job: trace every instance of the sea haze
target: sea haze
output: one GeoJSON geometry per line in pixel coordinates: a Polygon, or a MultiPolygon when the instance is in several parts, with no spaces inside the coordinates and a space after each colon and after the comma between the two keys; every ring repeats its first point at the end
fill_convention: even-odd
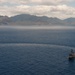
{"type": "Polygon", "coordinates": [[[75,61],[69,61],[68,58],[68,54],[69,54],[71,49],[74,49],[75,52],[75,27],[73,26],[39,26],[41,27],[35,26],[29,26],[31,27],[25,26],[0,26],[0,75],[75,75],[75,61]]]}
{"type": "Polygon", "coordinates": [[[52,29],[57,30],[55,29],[59,30],[64,29],[62,30],[67,29],[75,29],[75,26],[67,26],[55,25],[51,26],[47,25],[48,26],[44,25],[42,26],[41,24],[40,26],[38,25],[26,26],[20,26],[22,25],[17,26],[13,26],[9,25],[5,26],[1,25],[3,26],[0,26],[0,29],[21,29],[19,30],[28,29],[36,29],[34,30],[39,29],[46,29],[44,30],[49,29],[50,29],[54,30],[52,29]]]}

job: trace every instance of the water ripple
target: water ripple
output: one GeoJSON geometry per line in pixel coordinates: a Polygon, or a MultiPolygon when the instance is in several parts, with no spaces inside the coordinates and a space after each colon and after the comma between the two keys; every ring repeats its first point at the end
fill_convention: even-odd
{"type": "Polygon", "coordinates": [[[34,43],[0,43],[0,46],[44,46],[55,47],[59,47],[66,48],[70,48],[75,49],[75,47],[68,46],[62,45],[50,44],[46,44],[34,43]]]}

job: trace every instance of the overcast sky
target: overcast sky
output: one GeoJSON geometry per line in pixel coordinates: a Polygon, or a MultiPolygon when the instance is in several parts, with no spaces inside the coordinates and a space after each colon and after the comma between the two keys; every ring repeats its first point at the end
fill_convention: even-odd
{"type": "Polygon", "coordinates": [[[4,15],[11,16],[19,14],[29,14],[43,16],[54,17],[63,18],[61,19],[71,17],[75,17],[75,0],[0,0],[0,15],[4,15]]]}

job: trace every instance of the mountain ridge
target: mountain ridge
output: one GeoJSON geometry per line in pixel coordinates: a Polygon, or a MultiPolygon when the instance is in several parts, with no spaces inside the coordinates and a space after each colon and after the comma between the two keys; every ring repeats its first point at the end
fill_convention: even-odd
{"type": "Polygon", "coordinates": [[[58,18],[54,17],[55,18],[51,17],[43,16],[38,16],[27,14],[19,14],[21,15],[11,16],[13,17],[4,16],[0,16],[0,25],[75,25],[75,18],[69,18],[62,20],[58,18]]]}

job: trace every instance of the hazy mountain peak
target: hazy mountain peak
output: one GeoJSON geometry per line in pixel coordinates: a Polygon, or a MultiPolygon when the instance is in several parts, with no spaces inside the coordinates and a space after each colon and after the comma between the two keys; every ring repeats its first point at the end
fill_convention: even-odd
{"type": "Polygon", "coordinates": [[[8,24],[13,25],[75,25],[75,18],[68,18],[64,20],[58,19],[60,18],[52,17],[42,16],[38,16],[27,14],[19,14],[21,15],[11,16],[13,17],[4,16],[0,16],[0,25],[4,25],[2,24],[6,25],[10,25],[8,24]]]}

